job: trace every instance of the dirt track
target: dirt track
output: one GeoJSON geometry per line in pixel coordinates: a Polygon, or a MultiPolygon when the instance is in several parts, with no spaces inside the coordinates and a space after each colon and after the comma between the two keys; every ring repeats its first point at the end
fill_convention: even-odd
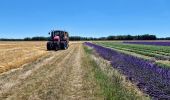
{"type": "Polygon", "coordinates": [[[75,43],[71,44],[68,50],[63,50],[55,52],[51,51],[49,55],[38,60],[33,63],[24,66],[24,67],[4,73],[5,74],[0,75],[0,100],[4,99],[11,100],[28,100],[26,99],[35,100],[82,100],[87,99],[85,100],[93,99],[97,100],[102,99],[100,95],[99,89],[95,82],[93,78],[93,76],[89,76],[90,66],[87,62],[87,64],[81,59],[85,59],[84,52],[83,48],[81,43],[75,43]]]}

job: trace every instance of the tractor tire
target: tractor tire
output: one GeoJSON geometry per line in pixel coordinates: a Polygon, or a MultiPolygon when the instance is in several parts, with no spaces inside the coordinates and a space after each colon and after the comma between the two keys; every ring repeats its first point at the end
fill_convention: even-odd
{"type": "Polygon", "coordinates": [[[68,44],[64,43],[61,43],[60,46],[62,50],[66,50],[68,48],[68,44]]]}
{"type": "Polygon", "coordinates": [[[64,47],[64,44],[62,43],[61,42],[60,47],[63,51],[64,47]]]}
{"type": "Polygon", "coordinates": [[[47,50],[52,50],[52,45],[49,41],[47,44],[47,50]]]}

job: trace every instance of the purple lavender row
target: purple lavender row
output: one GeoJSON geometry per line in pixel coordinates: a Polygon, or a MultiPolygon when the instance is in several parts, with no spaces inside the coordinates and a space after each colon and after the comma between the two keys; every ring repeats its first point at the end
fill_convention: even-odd
{"type": "Polygon", "coordinates": [[[170,42],[124,42],[122,43],[133,44],[138,44],[151,45],[164,46],[170,46],[170,42]]]}
{"type": "Polygon", "coordinates": [[[107,48],[97,45],[88,42],[84,43],[84,44],[91,47],[95,49],[98,54],[105,59],[111,61],[112,66],[117,69],[123,74],[127,76],[128,79],[134,83],[143,91],[152,97],[152,99],[170,99],[170,69],[163,67],[158,66],[152,62],[151,61],[147,61],[137,57],[126,54],[121,53],[117,51],[107,48]]]}

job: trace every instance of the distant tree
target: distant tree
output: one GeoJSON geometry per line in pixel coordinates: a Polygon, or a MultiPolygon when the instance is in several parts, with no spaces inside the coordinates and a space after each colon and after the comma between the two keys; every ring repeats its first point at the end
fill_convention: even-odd
{"type": "Polygon", "coordinates": [[[156,40],[158,38],[154,35],[144,34],[146,35],[143,35],[139,36],[139,40],[156,40]]]}
{"type": "Polygon", "coordinates": [[[164,39],[169,40],[170,40],[170,37],[168,37],[164,39]]]}
{"type": "MultiPolygon", "coordinates": [[[[72,36],[69,37],[70,41],[87,41],[94,40],[92,41],[97,40],[157,40],[155,39],[164,40],[170,40],[170,37],[164,38],[158,38],[154,35],[144,34],[146,35],[138,35],[134,36],[128,35],[120,35],[116,36],[100,37],[98,38],[88,37],[72,36]]],[[[45,41],[49,40],[49,37],[37,36],[36,37],[32,37],[31,39],[31,37],[27,37],[23,39],[9,39],[1,38],[0,41],[45,41]]]]}
{"type": "Polygon", "coordinates": [[[29,37],[27,37],[23,39],[25,40],[23,41],[29,41],[33,40],[29,37]]]}
{"type": "Polygon", "coordinates": [[[95,38],[95,40],[107,40],[108,37],[99,37],[101,38],[96,39],[98,38],[95,38]]]}
{"type": "Polygon", "coordinates": [[[151,35],[147,34],[145,35],[139,35],[135,36],[127,35],[123,35],[113,36],[109,36],[105,39],[110,40],[156,40],[157,39],[155,35],[151,35]]]}
{"type": "Polygon", "coordinates": [[[133,36],[129,35],[127,35],[125,39],[126,40],[133,40],[135,38],[133,36]]]}
{"type": "Polygon", "coordinates": [[[30,40],[37,41],[47,41],[49,39],[47,37],[43,37],[39,36],[41,37],[38,36],[36,37],[32,37],[32,39],[30,40]]]}

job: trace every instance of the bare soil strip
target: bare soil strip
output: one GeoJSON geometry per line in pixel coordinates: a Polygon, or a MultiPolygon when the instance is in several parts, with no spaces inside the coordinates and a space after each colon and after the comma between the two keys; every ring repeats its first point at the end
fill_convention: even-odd
{"type": "Polygon", "coordinates": [[[63,50],[55,52],[50,52],[49,56],[40,59],[31,64],[26,65],[23,67],[19,69],[8,72],[4,74],[0,75],[0,99],[13,100],[80,100],[89,99],[87,100],[96,99],[102,99],[102,96],[100,96],[100,92],[96,92],[100,90],[93,79],[93,75],[89,76],[89,71],[90,71],[88,63],[84,63],[81,59],[87,59],[84,57],[84,53],[83,48],[81,43],[73,43],[69,48],[68,50],[63,50]]]}

